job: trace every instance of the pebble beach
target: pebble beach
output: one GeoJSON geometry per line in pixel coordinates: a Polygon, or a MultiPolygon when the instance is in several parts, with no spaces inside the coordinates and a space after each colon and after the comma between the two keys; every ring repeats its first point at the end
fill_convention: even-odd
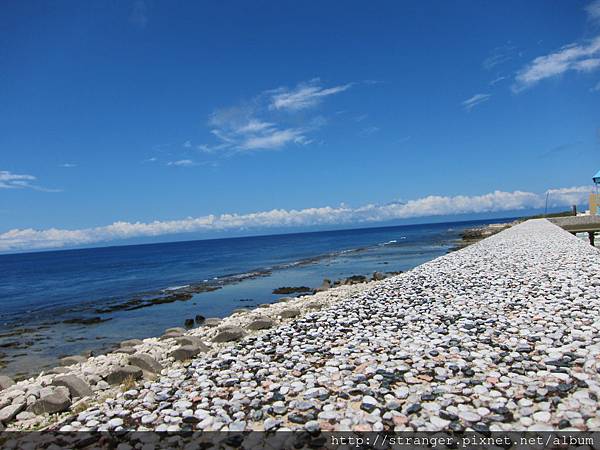
{"type": "Polygon", "coordinates": [[[161,337],[123,343],[119,352],[73,362],[55,371],[14,384],[3,379],[0,394],[0,421],[7,430],[46,429],[65,431],[118,431],[122,430],[193,431],[299,430],[316,431],[557,430],[600,430],[600,354],[600,254],[598,250],[542,218],[521,223],[477,243],[385,280],[336,288],[236,314],[222,320],[210,320],[194,330],[170,329],[161,337]]]}

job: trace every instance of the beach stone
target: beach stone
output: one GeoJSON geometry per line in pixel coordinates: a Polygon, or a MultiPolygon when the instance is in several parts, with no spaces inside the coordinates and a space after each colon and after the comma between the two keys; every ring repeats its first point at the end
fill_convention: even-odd
{"type": "Polygon", "coordinates": [[[258,318],[260,319],[256,319],[250,323],[247,327],[250,330],[262,330],[272,328],[275,324],[273,320],[266,318],[258,318]]]}
{"type": "Polygon", "coordinates": [[[177,333],[182,334],[186,332],[185,328],[179,327],[171,327],[173,328],[168,328],[165,330],[165,334],[173,333],[177,333]]]}
{"type": "Polygon", "coordinates": [[[189,329],[190,328],[192,328],[194,326],[195,322],[193,318],[188,318],[190,319],[185,319],[184,324],[185,327],[189,329]]]}
{"type": "Polygon", "coordinates": [[[329,290],[331,287],[331,280],[327,279],[324,279],[322,283],[316,290],[316,292],[323,292],[329,290]]]}
{"type": "Polygon", "coordinates": [[[9,387],[14,385],[16,383],[10,377],[2,375],[0,375],[0,391],[8,388],[9,387]]]}
{"type": "Polygon", "coordinates": [[[218,334],[213,338],[213,342],[219,343],[237,341],[241,339],[245,334],[241,328],[237,327],[227,327],[218,332],[218,334]]]}
{"type": "Polygon", "coordinates": [[[121,384],[126,380],[130,378],[134,380],[138,380],[142,377],[143,373],[141,369],[137,367],[130,365],[119,367],[114,369],[105,377],[105,381],[112,385],[121,384]]]}
{"type": "Polygon", "coordinates": [[[137,351],[132,347],[120,347],[114,351],[114,353],[121,354],[133,354],[137,351]]]}
{"type": "Polygon", "coordinates": [[[153,373],[160,373],[163,368],[161,364],[154,358],[147,354],[143,353],[135,353],[128,358],[129,365],[137,367],[145,371],[153,373]]]}
{"type": "Polygon", "coordinates": [[[188,360],[193,358],[199,354],[205,351],[201,347],[194,345],[183,345],[176,349],[171,352],[170,356],[174,357],[176,361],[183,361],[188,360]]]}
{"type": "Polygon", "coordinates": [[[183,332],[173,331],[164,334],[159,337],[159,340],[174,339],[183,335],[183,332]]]}
{"type": "Polygon", "coordinates": [[[41,398],[30,406],[30,410],[36,414],[50,414],[62,412],[68,410],[71,404],[71,401],[67,395],[61,391],[57,390],[52,393],[41,398]]]}
{"type": "Polygon", "coordinates": [[[386,276],[384,273],[380,272],[374,272],[372,278],[373,281],[380,281],[386,278],[386,276]]]}
{"type": "Polygon", "coordinates": [[[185,335],[187,336],[182,336],[174,339],[176,342],[181,345],[191,345],[199,347],[203,352],[209,351],[209,347],[205,345],[200,337],[185,335]]]}
{"type": "Polygon", "coordinates": [[[63,386],[67,388],[69,392],[72,397],[79,397],[81,398],[89,396],[93,394],[92,390],[86,382],[80,378],[74,375],[66,375],[57,377],[52,381],[52,385],[57,386],[63,386]]]}
{"type": "Polygon", "coordinates": [[[300,316],[301,313],[299,309],[295,308],[289,308],[281,311],[279,315],[280,315],[280,317],[285,319],[294,318],[300,316]]]}
{"type": "Polygon", "coordinates": [[[17,414],[24,410],[26,404],[24,401],[20,401],[4,407],[4,408],[0,409],[0,423],[6,423],[11,421],[15,418],[17,414]]]}
{"type": "Polygon", "coordinates": [[[61,366],[67,366],[74,365],[80,363],[87,362],[88,358],[78,355],[72,355],[74,356],[69,356],[62,358],[58,361],[61,366]]]}
{"type": "Polygon", "coordinates": [[[121,347],[131,347],[143,344],[143,341],[139,339],[131,339],[123,341],[120,344],[121,347]]]}
{"type": "Polygon", "coordinates": [[[206,318],[203,323],[204,326],[210,327],[214,327],[218,326],[221,322],[222,320],[219,318],[206,318]]]}

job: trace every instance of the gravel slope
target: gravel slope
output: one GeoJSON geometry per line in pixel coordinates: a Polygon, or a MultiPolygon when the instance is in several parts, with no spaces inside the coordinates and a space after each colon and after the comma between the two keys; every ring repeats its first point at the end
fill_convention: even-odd
{"type": "Polygon", "coordinates": [[[61,424],[62,430],[126,428],[168,430],[189,429],[204,430],[283,429],[362,430],[405,429],[428,430],[473,428],[497,430],[600,429],[598,414],[600,390],[600,252],[547,221],[542,219],[525,222],[462,250],[443,256],[404,274],[379,282],[327,307],[222,348],[217,354],[200,356],[178,369],[166,370],[157,381],[148,381],[61,424]]]}

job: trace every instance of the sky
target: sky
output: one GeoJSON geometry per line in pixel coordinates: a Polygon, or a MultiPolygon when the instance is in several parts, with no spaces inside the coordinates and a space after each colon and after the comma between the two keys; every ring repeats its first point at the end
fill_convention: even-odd
{"type": "Polygon", "coordinates": [[[0,4],[0,252],[101,245],[143,237],[166,242],[175,234],[204,235],[267,231],[276,228],[310,229],[316,226],[333,228],[452,215],[476,215],[544,208],[547,195],[551,208],[586,204],[592,177],[600,167],[600,1],[419,1],[341,2],[245,1],[23,1],[0,4]]]}

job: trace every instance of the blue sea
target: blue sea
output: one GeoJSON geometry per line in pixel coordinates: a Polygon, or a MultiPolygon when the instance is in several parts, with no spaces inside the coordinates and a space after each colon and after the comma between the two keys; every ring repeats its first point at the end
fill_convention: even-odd
{"type": "Polygon", "coordinates": [[[371,275],[375,272],[405,271],[448,252],[455,244],[462,229],[502,220],[492,220],[330,231],[167,243],[0,255],[0,373],[21,377],[56,365],[59,357],[90,351],[97,353],[108,351],[122,340],[160,335],[168,327],[183,326],[185,320],[200,315],[207,317],[225,317],[235,309],[275,302],[284,295],[273,295],[273,289],[283,286],[319,287],[324,278],[335,280],[354,275],[371,275]],[[189,299],[156,304],[152,300],[190,291],[189,299]],[[208,287],[215,290],[196,293],[208,287]]]}

